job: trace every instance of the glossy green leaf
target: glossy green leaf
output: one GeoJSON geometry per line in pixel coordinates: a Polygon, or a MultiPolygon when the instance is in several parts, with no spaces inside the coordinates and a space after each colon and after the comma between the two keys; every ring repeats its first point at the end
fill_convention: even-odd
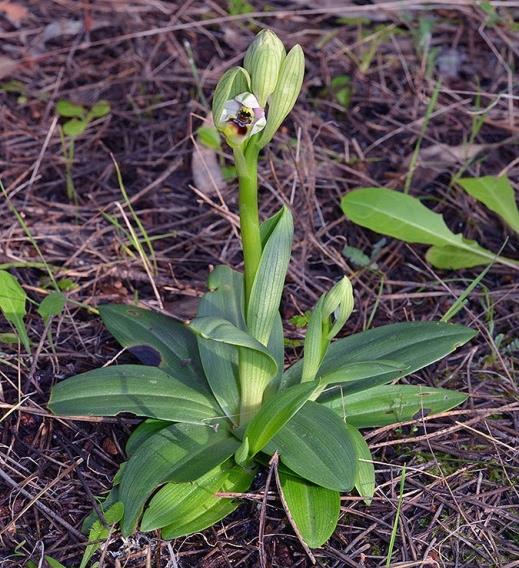
{"type": "Polygon", "coordinates": [[[252,457],[264,448],[268,443],[300,409],[316,390],[319,386],[319,383],[313,381],[307,383],[296,385],[284,391],[273,398],[263,403],[259,411],[249,423],[244,434],[244,439],[247,444],[249,457],[252,457]]]}
{"type": "MultiPolygon", "coordinates": [[[[238,350],[234,347],[223,342],[204,339],[200,334],[197,338],[200,356],[207,380],[214,395],[224,412],[231,421],[235,424],[239,415],[240,396],[239,391],[238,364],[238,350]]],[[[238,328],[244,330],[245,326],[243,315],[243,275],[225,266],[217,266],[209,277],[208,286],[209,290],[200,301],[197,317],[210,317],[220,318],[228,321],[238,328]]]]}
{"type": "Polygon", "coordinates": [[[278,450],[281,461],[294,472],[301,477],[326,488],[339,491],[350,491],[354,485],[356,465],[356,456],[354,444],[343,420],[331,410],[317,403],[308,401],[293,417],[265,448],[265,452],[271,455],[278,450]]]}
{"type": "Polygon", "coordinates": [[[246,70],[241,67],[233,67],[224,73],[217,85],[214,92],[212,103],[212,112],[214,124],[218,127],[220,122],[225,103],[229,100],[242,93],[246,92],[250,92],[250,78],[246,70]]]}
{"type": "Polygon", "coordinates": [[[84,107],[66,100],[59,100],[56,104],[56,111],[59,116],[67,118],[82,118],[86,112],[84,107]]]}
{"type": "Polygon", "coordinates": [[[305,64],[303,50],[299,45],[295,45],[283,60],[279,73],[279,78],[275,89],[270,98],[267,116],[267,125],[261,133],[258,142],[259,146],[263,147],[270,142],[286,117],[292,109],[299,95],[303,81],[305,64]]]}
{"type": "MultiPolygon", "coordinates": [[[[163,539],[171,539],[199,532],[211,526],[220,521],[234,511],[240,504],[240,500],[222,497],[212,496],[205,501],[204,505],[185,518],[183,523],[180,515],[176,516],[177,522],[173,522],[162,529],[161,534],[163,539]]],[[[248,490],[254,478],[255,473],[254,470],[247,470],[237,467],[233,467],[228,473],[221,486],[217,491],[221,493],[241,493],[248,490]]]]}
{"type": "Polygon", "coordinates": [[[359,431],[351,425],[347,425],[348,430],[355,445],[357,457],[357,468],[355,478],[355,488],[361,497],[362,496],[367,505],[370,505],[375,491],[375,471],[372,456],[368,445],[359,431]]]}
{"type": "Polygon", "coordinates": [[[126,442],[125,450],[128,457],[131,457],[144,442],[153,435],[166,427],[170,426],[172,422],[156,419],[146,419],[139,424],[133,431],[126,442]]]}
{"type": "Polygon", "coordinates": [[[341,385],[342,393],[349,393],[367,389],[378,385],[386,383],[392,379],[396,373],[401,373],[406,370],[398,362],[385,360],[375,360],[377,361],[357,362],[349,363],[332,372],[319,377],[320,383],[324,385],[341,385]]]}
{"type": "Polygon", "coordinates": [[[24,321],[24,317],[26,313],[26,303],[27,295],[17,279],[8,272],[4,270],[0,270],[0,310],[3,314],[6,320],[13,324],[23,345],[28,353],[31,351],[30,342],[24,321]]]}
{"type": "Polygon", "coordinates": [[[340,512],[340,492],[324,488],[299,478],[279,472],[280,481],[283,501],[292,526],[301,539],[311,548],[319,548],[331,537],[337,525],[340,512]]]}
{"type": "Polygon", "coordinates": [[[174,377],[165,373],[158,368],[140,365],[119,365],[92,370],[61,382],[54,386],[48,406],[55,414],[77,416],[114,416],[122,412],[130,412],[137,415],[173,421],[201,423],[219,416],[215,399],[188,387],[174,377]]]}
{"type": "MultiPolygon", "coordinates": [[[[273,222],[268,228],[268,238],[266,238],[260,262],[251,291],[247,314],[247,326],[250,334],[265,346],[269,344],[274,324],[279,317],[279,309],[286,273],[290,259],[293,234],[293,222],[291,212],[285,207],[273,217],[273,222]]],[[[257,355],[253,352],[243,352],[241,384],[242,410],[242,421],[253,415],[261,403],[266,387],[276,373],[269,374],[265,368],[259,364],[257,355]]]]}
{"type": "Polygon", "coordinates": [[[200,391],[210,392],[199,357],[198,347],[195,335],[182,323],[172,317],[148,310],[129,305],[108,304],[99,306],[99,310],[104,323],[110,332],[121,345],[126,348],[144,364],[158,366],[167,373],[176,377],[186,385],[200,391]]]}
{"type": "Polygon", "coordinates": [[[66,296],[61,292],[55,291],[47,295],[40,304],[38,308],[38,312],[46,324],[50,318],[59,315],[63,310],[65,306],[66,302],[66,296]]]}
{"type": "Polygon", "coordinates": [[[482,177],[457,179],[457,183],[468,193],[502,218],[514,231],[519,232],[519,212],[515,198],[515,192],[509,180],[506,176],[486,176],[482,177]]]}
{"type": "Polygon", "coordinates": [[[341,392],[337,391],[329,398],[323,397],[322,403],[335,411],[349,423],[357,428],[378,427],[413,419],[417,417],[446,411],[457,406],[466,400],[467,395],[463,393],[446,389],[409,385],[384,385],[344,396],[341,392]]]}
{"type": "Polygon", "coordinates": [[[361,188],[352,191],[342,198],[341,205],[344,212],[349,219],[359,225],[380,233],[411,243],[427,244],[437,247],[453,247],[458,249],[458,266],[461,260],[463,251],[468,253],[467,262],[469,266],[474,266],[475,257],[480,256],[482,265],[494,260],[509,265],[515,262],[503,257],[498,257],[493,253],[481,247],[476,243],[463,238],[462,234],[455,234],[448,228],[443,219],[442,215],[436,213],[426,207],[415,197],[396,191],[380,188],[361,188]]]}
{"type": "MultiPolygon", "coordinates": [[[[98,499],[98,506],[103,513],[103,514],[114,504],[118,501],[118,487],[114,485],[108,493],[104,499],[98,499]]],[[[84,518],[81,527],[81,532],[84,534],[88,534],[94,523],[99,520],[99,517],[96,510],[92,509],[88,516],[84,518]]],[[[115,478],[113,482],[115,485],[115,478]]]]}
{"type": "Polygon", "coordinates": [[[233,346],[239,349],[243,352],[247,351],[252,352],[258,365],[267,372],[270,377],[276,373],[277,369],[277,365],[272,355],[266,347],[247,333],[226,320],[211,317],[195,318],[190,324],[190,328],[204,339],[222,343],[233,346]]]}
{"type": "MultiPolygon", "coordinates": [[[[351,363],[382,360],[388,360],[400,365],[404,371],[396,371],[390,380],[410,374],[444,357],[471,339],[475,335],[474,331],[464,326],[439,322],[404,322],[380,327],[343,338],[331,344],[319,370],[319,374],[323,376],[333,373],[351,363]]],[[[300,382],[302,367],[302,362],[298,362],[286,371],[283,378],[283,387],[300,382]]]]}
{"type": "Polygon", "coordinates": [[[122,527],[123,534],[127,536],[133,532],[140,516],[144,505],[153,491],[165,482],[174,482],[178,483],[196,480],[231,457],[239,445],[239,441],[230,434],[223,424],[217,429],[191,424],[173,424],[150,437],[145,444],[142,444],[130,458],[124,470],[119,490],[119,499],[123,502],[125,509],[122,527]]]}

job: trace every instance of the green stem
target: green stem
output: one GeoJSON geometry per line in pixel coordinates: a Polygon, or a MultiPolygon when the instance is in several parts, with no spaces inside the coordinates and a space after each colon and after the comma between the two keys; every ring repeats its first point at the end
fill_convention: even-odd
{"type": "Polygon", "coordinates": [[[259,149],[256,145],[250,145],[244,153],[240,148],[234,148],[234,155],[239,181],[239,205],[240,221],[244,263],[245,297],[245,312],[246,312],[254,280],[260,261],[262,251],[258,205],[257,162],[259,149]]]}

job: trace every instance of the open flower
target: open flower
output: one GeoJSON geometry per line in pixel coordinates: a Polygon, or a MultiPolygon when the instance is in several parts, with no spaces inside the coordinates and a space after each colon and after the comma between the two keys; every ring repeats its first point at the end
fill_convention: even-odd
{"type": "Polygon", "coordinates": [[[259,105],[257,98],[252,93],[244,92],[225,102],[219,122],[218,126],[231,146],[240,145],[250,137],[259,132],[266,126],[265,110],[259,105]]]}

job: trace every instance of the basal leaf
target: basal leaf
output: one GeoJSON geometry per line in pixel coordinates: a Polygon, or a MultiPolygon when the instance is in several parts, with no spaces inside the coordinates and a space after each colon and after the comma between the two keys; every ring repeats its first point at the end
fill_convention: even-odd
{"type": "MultiPolygon", "coordinates": [[[[333,373],[350,363],[383,360],[388,360],[400,365],[404,371],[396,371],[390,380],[407,375],[440,359],[468,341],[475,335],[474,331],[464,326],[439,322],[406,322],[383,326],[343,338],[331,344],[319,370],[319,374],[323,376],[333,373]]],[[[301,380],[302,362],[298,362],[284,373],[283,380],[284,388],[301,380]]]]}
{"type": "Polygon", "coordinates": [[[171,425],[171,422],[157,419],[147,419],[143,421],[133,430],[126,443],[125,450],[128,457],[131,457],[142,444],[150,437],[161,430],[171,425]]]}
{"type": "Polygon", "coordinates": [[[375,386],[379,384],[383,384],[391,380],[395,373],[401,373],[406,370],[398,361],[378,360],[375,361],[357,362],[349,363],[330,373],[324,374],[319,376],[320,383],[324,385],[341,384],[344,392],[353,392],[375,386]]]}
{"type": "Polygon", "coordinates": [[[486,176],[482,177],[457,179],[457,183],[468,193],[502,218],[514,231],[519,232],[519,212],[515,198],[515,192],[509,180],[506,176],[486,176]]]}
{"type": "Polygon", "coordinates": [[[259,342],[246,332],[238,328],[230,322],[219,318],[207,317],[193,319],[189,328],[204,339],[222,343],[235,347],[241,351],[251,351],[255,356],[256,363],[267,372],[271,378],[277,371],[277,365],[271,353],[259,342]]]}
{"type": "Polygon", "coordinates": [[[65,380],[53,387],[48,407],[56,414],[75,416],[114,416],[122,412],[130,412],[137,415],[164,420],[201,423],[220,416],[215,400],[210,396],[188,387],[174,377],[167,374],[158,368],[140,365],[122,365],[96,369],[65,380]]]}
{"type": "Polygon", "coordinates": [[[355,487],[360,496],[362,496],[367,505],[370,505],[375,491],[375,471],[372,456],[368,445],[360,432],[351,425],[346,425],[355,445],[357,456],[357,467],[355,479],[355,487]]]}
{"type": "Polygon", "coordinates": [[[200,391],[210,392],[199,357],[198,348],[196,337],[185,325],[172,317],[148,310],[128,305],[107,304],[99,306],[99,310],[104,323],[110,332],[119,343],[137,357],[144,365],[154,365],[158,366],[167,373],[176,377],[186,385],[200,391]]]}
{"type": "Polygon", "coordinates": [[[30,342],[24,322],[24,317],[26,313],[26,303],[27,295],[17,279],[8,272],[4,270],[0,270],[0,309],[7,321],[13,324],[23,345],[28,353],[31,351],[30,342]]]}
{"type": "Polygon", "coordinates": [[[351,425],[357,428],[378,427],[413,419],[417,417],[446,411],[457,406],[466,400],[467,396],[463,393],[446,389],[409,385],[384,385],[344,396],[341,392],[336,391],[332,397],[323,399],[322,403],[335,411],[351,425]]]}
{"type": "MultiPolygon", "coordinates": [[[[202,507],[194,511],[192,515],[182,521],[182,517],[178,515],[178,522],[173,522],[162,529],[161,533],[162,539],[171,539],[201,531],[215,524],[233,512],[240,504],[240,500],[223,497],[214,496],[207,499],[202,507]]],[[[231,468],[218,491],[220,493],[241,493],[248,490],[253,480],[255,474],[254,470],[247,470],[237,467],[231,468]]]]}
{"type": "Polygon", "coordinates": [[[324,488],[299,478],[285,474],[280,471],[279,475],[283,499],[291,523],[297,533],[310,548],[319,548],[328,540],[333,533],[337,525],[340,512],[340,492],[324,488]]]}
{"type": "MultiPolygon", "coordinates": [[[[458,269],[471,268],[476,266],[489,265],[492,261],[486,253],[479,253],[475,251],[479,248],[477,244],[473,244],[474,251],[465,251],[453,246],[446,246],[442,247],[434,246],[429,248],[426,253],[426,260],[433,266],[440,269],[458,269]]],[[[519,263],[513,260],[505,257],[494,255],[495,261],[503,263],[509,266],[519,266],[519,263]]]]}
{"type": "Polygon", "coordinates": [[[267,444],[283,427],[301,408],[316,390],[319,386],[319,383],[312,381],[300,385],[296,385],[280,393],[275,397],[263,403],[259,411],[249,423],[245,431],[244,438],[248,445],[248,451],[249,457],[252,457],[264,448],[267,444]]]}
{"type": "Polygon", "coordinates": [[[173,424],[150,437],[145,444],[142,444],[130,458],[124,470],[119,490],[119,498],[124,504],[124,516],[121,530],[125,536],[133,532],[140,516],[144,505],[153,491],[159,486],[167,482],[179,483],[196,480],[231,457],[239,445],[238,440],[231,435],[223,425],[216,429],[192,424],[173,424]]]}
{"type": "Polygon", "coordinates": [[[265,447],[264,452],[271,455],[278,450],[281,461],[294,472],[301,477],[326,488],[339,491],[350,491],[354,485],[356,466],[356,454],[354,444],[343,420],[331,410],[315,402],[308,401],[283,428],[265,447]]]}
{"type": "MultiPolygon", "coordinates": [[[[236,348],[223,342],[204,339],[200,334],[197,338],[201,359],[207,380],[215,397],[226,415],[232,422],[236,422],[239,415],[239,405],[238,352],[236,348]]],[[[243,275],[225,266],[218,266],[209,276],[208,286],[209,290],[200,301],[197,317],[214,317],[229,321],[238,328],[244,330],[245,324],[243,317],[243,275]]]]}
{"type": "Polygon", "coordinates": [[[66,122],[63,126],[63,131],[66,136],[71,137],[76,137],[81,135],[87,129],[88,123],[86,120],[73,118],[66,122]]]}

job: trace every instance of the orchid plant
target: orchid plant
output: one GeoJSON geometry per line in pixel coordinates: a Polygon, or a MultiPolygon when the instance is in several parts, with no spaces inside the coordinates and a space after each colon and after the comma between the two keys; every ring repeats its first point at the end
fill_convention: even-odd
{"type": "Polygon", "coordinates": [[[355,490],[370,504],[375,492],[375,473],[370,451],[359,429],[414,419],[418,413],[442,412],[464,401],[465,394],[438,388],[394,384],[396,380],[442,358],[474,336],[469,328],[441,322],[410,322],[387,325],[334,340],[349,319],[355,306],[351,281],[345,276],[320,298],[310,316],[304,344],[304,357],[285,370],[283,329],[279,309],[294,236],[292,214],[286,206],[261,223],[258,211],[257,168],[259,153],[270,141],[296,102],[304,77],[304,55],[299,45],[288,52],[275,34],[267,30],[260,32],[245,54],[244,66],[227,70],[216,87],[212,109],[214,121],[233,152],[239,179],[239,205],[244,266],[243,275],[227,266],[217,266],[209,277],[209,290],[201,300],[195,320],[185,324],[165,314],[128,305],[100,305],[101,316],[112,335],[144,364],[114,365],[83,373],[54,385],[49,408],[61,416],[114,416],[126,411],[144,419],[129,437],[126,447],[127,459],[114,479],[114,486],[102,506],[105,511],[120,501],[125,509],[121,522],[122,534],[159,529],[164,539],[192,534],[218,522],[238,507],[237,494],[248,491],[259,469],[271,463],[288,517],[300,539],[309,547],[319,547],[331,536],[339,519],[340,493],[355,490]]]}

